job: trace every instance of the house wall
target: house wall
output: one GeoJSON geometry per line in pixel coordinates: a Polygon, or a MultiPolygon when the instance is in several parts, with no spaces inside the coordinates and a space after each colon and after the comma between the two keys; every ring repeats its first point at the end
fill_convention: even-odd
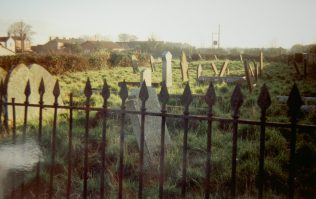
{"type": "Polygon", "coordinates": [[[16,52],[15,46],[15,42],[13,38],[9,37],[5,44],[6,45],[2,45],[4,46],[8,49],[14,52],[16,52]]]}

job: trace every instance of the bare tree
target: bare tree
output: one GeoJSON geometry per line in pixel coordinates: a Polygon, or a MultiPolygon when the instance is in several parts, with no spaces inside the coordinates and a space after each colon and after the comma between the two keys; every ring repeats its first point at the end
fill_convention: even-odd
{"type": "Polygon", "coordinates": [[[21,50],[23,53],[24,49],[24,43],[25,39],[31,40],[31,36],[35,33],[32,30],[32,26],[25,23],[26,22],[20,21],[18,22],[12,23],[8,29],[8,33],[11,35],[18,37],[21,39],[21,50]]]}
{"type": "Polygon", "coordinates": [[[137,36],[124,33],[122,33],[118,35],[118,40],[121,42],[125,42],[136,41],[138,39],[137,36]]]}

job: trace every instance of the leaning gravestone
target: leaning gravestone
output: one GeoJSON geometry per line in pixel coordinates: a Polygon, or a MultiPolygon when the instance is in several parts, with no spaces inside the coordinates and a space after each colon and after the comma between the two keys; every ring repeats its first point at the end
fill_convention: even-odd
{"type": "Polygon", "coordinates": [[[199,79],[199,78],[202,74],[202,67],[200,63],[197,68],[197,79],[199,79]]]}
{"type": "Polygon", "coordinates": [[[182,80],[183,82],[187,82],[188,80],[188,64],[185,53],[186,52],[182,51],[180,59],[181,72],[182,76],[182,80]]]}
{"type": "Polygon", "coordinates": [[[0,68],[0,81],[2,81],[4,83],[7,73],[1,66],[0,68]]]}
{"type": "Polygon", "coordinates": [[[216,76],[218,75],[218,71],[216,65],[212,62],[211,61],[211,66],[216,76]]]}
{"type": "MultiPolygon", "coordinates": [[[[24,103],[26,98],[24,93],[28,79],[30,82],[31,93],[29,97],[29,104],[39,104],[40,98],[39,91],[38,91],[41,79],[43,78],[45,87],[45,92],[43,98],[44,104],[53,105],[54,101],[53,90],[56,80],[48,71],[39,65],[33,64],[28,67],[23,64],[19,64],[11,70],[7,76],[6,81],[7,98],[8,102],[12,102],[12,98],[15,98],[15,103],[24,103]]],[[[39,119],[39,107],[28,107],[28,119],[39,119]]],[[[23,121],[24,117],[24,106],[16,106],[16,118],[17,122],[23,121]]],[[[43,108],[43,114],[44,118],[53,115],[53,108],[43,108]]],[[[9,106],[6,111],[8,120],[11,121],[13,116],[12,111],[12,107],[9,106]]],[[[64,105],[60,97],[59,97],[58,105],[64,105]]]]}
{"type": "MultiPolygon", "coordinates": [[[[161,134],[161,117],[153,116],[145,116],[144,135],[144,159],[146,165],[159,157],[160,146],[161,134]]],[[[146,111],[151,112],[160,112],[161,108],[158,99],[155,89],[151,87],[147,87],[149,96],[148,100],[146,102],[146,111]]],[[[142,102],[139,98],[140,87],[132,90],[126,103],[127,109],[134,111],[140,111],[142,102]]],[[[129,116],[131,120],[133,131],[136,136],[137,141],[140,148],[141,121],[141,115],[130,114],[129,116]]],[[[171,145],[171,141],[167,127],[165,125],[165,146],[171,145]]]]}
{"type": "Polygon", "coordinates": [[[138,61],[135,55],[132,55],[131,57],[132,63],[133,73],[135,73],[139,72],[138,61]]]}
{"type": "Polygon", "coordinates": [[[246,61],[244,61],[244,69],[246,78],[249,91],[252,92],[253,88],[253,82],[254,82],[251,74],[249,68],[248,62],[246,61]]]}
{"type": "Polygon", "coordinates": [[[140,80],[141,85],[144,80],[146,82],[146,86],[152,86],[151,75],[151,70],[148,68],[144,69],[141,71],[140,80]]]}
{"type": "Polygon", "coordinates": [[[228,72],[228,68],[227,67],[229,62],[227,59],[223,64],[221,68],[220,72],[218,76],[221,77],[223,76],[226,70],[227,70],[227,74],[228,72]]]}
{"type": "Polygon", "coordinates": [[[171,63],[172,59],[172,54],[168,51],[164,51],[162,54],[162,80],[166,82],[166,86],[168,87],[172,86],[172,67],[171,63]]]}
{"type": "Polygon", "coordinates": [[[155,65],[155,60],[153,56],[151,54],[150,59],[150,63],[152,72],[154,72],[156,70],[155,65]]]}

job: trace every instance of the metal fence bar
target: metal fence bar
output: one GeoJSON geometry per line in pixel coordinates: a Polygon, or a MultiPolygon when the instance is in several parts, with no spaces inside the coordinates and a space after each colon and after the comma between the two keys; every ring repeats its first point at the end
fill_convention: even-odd
{"type": "Polygon", "coordinates": [[[296,141],[296,131],[297,127],[298,117],[300,110],[301,105],[303,105],[303,102],[296,84],[295,83],[289,95],[289,97],[287,103],[289,109],[289,113],[291,124],[291,130],[290,147],[289,168],[288,185],[289,190],[288,197],[291,199],[295,198],[294,197],[295,181],[294,183],[295,171],[295,161],[296,141]]]}
{"type": "Polygon", "coordinates": [[[53,197],[54,185],[53,187],[54,171],[55,162],[56,144],[56,137],[57,119],[58,102],[58,98],[60,94],[60,92],[58,80],[57,80],[53,90],[54,100],[54,115],[53,124],[53,128],[51,136],[51,160],[50,171],[49,190],[49,199],[52,199],[53,197]]]}
{"type": "Polygon", "coordinates": [[[142,103],[141,108],[141,120],[140,145],[140,150],[139,169],[139,183],[138,194],[138,198],[141,199],[143,198],[143,186],[144,168],[144,144],[145,118],[145,114],[146,108],[145,104],[147,99],[149,98],[147,89],[146,82],[144,81],[141,86],[141,88],[139,94],[139,98],[140,98],[142,103]]]}
{"type": "Polygon", "coordinates": [[[271,101],[269,93],[265,83],[261,89],[261,90],[260,94],[258,98],[258,104],[261,109],[261,115],[260,119],[261,123],[260,129],[261,127],[260,136],[260,149],[259,164],[259,168],[258,177],[259,175],[258,184],[258,199],[262,199],[263,198],[264,178],[264,167],[265,147],[265,138],[266,118],[266,111],[269,107],[271,105],[271,101]]]}
{"type": "MultiPolygon", "coordinates": [[[[45,92],[45,90],[44,81],[42,77],[40,84],[39,89],[40,100],[39,101],[40,108],[39,109],[39,119],[38,136],[38,142],[39,146],[41,144],[42,134],[42,129],[43,105],[43,96],[45,92]]],[[[41,186],[40,185],[40,175],[39,177],[40,171],[40,162],[38,162],[36,166],[36,179],[37,187],[41,186]]],[[[39,190],[38,188],[35,194],[35,198],[38,199],[39,197],[39,190]]]]}
{"type": "MultiPolygon", "coordinates": [[[[187,173],[187,148],[188,130],[189,117],[184,117],[184,127],[183,144],[183,148],[182,167],[182,183],[181,194],[182,198],[185,198],[186,196],[186,189],[187,181],[186,177],[187,173]]],[[[192,101],[192,96],[190,88],[189,83],[187,83],[182,97],[182,103],[184,107],[183,115],[186,116],[190,115],[189,114],[189,106],[192,101]]]]}
{"type": "Polygon", "coordinates": [[[120,90],[119,95],[122,101],[121,106],[121,120],[120,139],[120,148],[119,167],[119,185],[118,198],[121,199],[122,199],[123,195],[123,186],[124,166],[123,162],[124,158],[124,137],[125,119],[125,110],[126,108],[125,103],[128,96],[128,92],[127,87],[125,81],[119,86],[121,87],[120,90]]]}
{"type": "Polygon", "coordinates": [[[3,110],[3,93],[4,87],[2,79],[0,82],[0,135],[4,133],[3,128],[2,118],[3,110]]]}
{"type": "Polygon", "coordinates": [[[110,96],[110,93],[109,88],[106,81],[104,81],[104,85],[101,94],[103,98],[103,107],[104,109],[102,113],[102,133],[101,152],[101,167],[100,186],[100,199],[104,199],[104,192],[105,182],[104,177],[105,179],[106,163],[106,158],[105,160],[106,152],[106,137],[107,119],[107,108],[108,104],[107,101],[110,96]]]}
{"type": "Polygon", "coordinates": [[[164,166],[165,162],[165,132],[166,118],[165,113],[166,115],[166,103],[167,103],[169,98],[169,94],[165,82],[162,82],[161,86],[161,90],[159,95],[159,99],[161,102],[161,106],[162,106],[161,111],[162,115],[161,118],[161,136],[160,155],[160,165],[159,170],[160,168],[159,175],[159,199],[162,199],[164,196],[164,188],[165,168],[164,166]]]}
{"type": "Polygon", "coordinates": [[[83,194],[83,198],[86,199],[87,197],[87,191],[88,171],[88,152],[89,134],[89,123],[90,105],[90,98],[92,94],[91,85],[89,78],[88,77],[85,87],[84,92],[86,97],[86,101],[85,105],[87,109],[86,110],[85,130],[84,138],[85,142],[84,147],[84,173],[83,194]]]}
{"type": "MultiPolygon", "coordinates": [[[[72,190],[72,138],[73,120],[73,110],[71,107],[69,110],[69,123],[68,140],[68,164],[67,181],[67,190],[66,195],[67,199],[70,199],[72,190]]],[[[69,98],[69,103],[70,107],[73,106],[73,95],[71,92],[69,98]]]]}
{"type": "Polygon", "coordinates": [[[243,102],[243,97],[241,91],[240,85],[238,84],[237,84],[231,98],[231,105],[233,112],[233,116],[232,114],[233,120],[233,130],[232,149],[232,166],[231,177],[232,175],[231,182],[231,198],[235,199],[234,198],[236,197],[236,173],[237,153],[237,140],[238,126],[239,110],[243,102]]]}
{"type": "MultiPolygon", "coordinates": [[[[15,98],[12,98],[12,120],[13,124],[12,129],[12,144],[16,144],[16,113],[15,102],[15,98]]],[[[11,193],[11,198],[15,198],[15,190],[14,192],[15,186],[15,181],[16,177],[15,173],[14,173],[11,180],[12,180],[11,183],[12,183],[11,186],[13,189],[13,191],[11,193]]]]}
{"type": "Polygon", "coordinates": [[[211,164],[211,157],[212,137],[212,116],[213,118],[212,108],[216,101],[216,96],[214,87],[212,83],[210,83],[205,98],[205,100],[208,105],[208,114],[209,120],[207,121],[208,125],[207,134],[207,154],[206,165],[205,172],[206,170],[205,187],[205,199],[209,199],[210,197],[210,184],[211,164]]]}

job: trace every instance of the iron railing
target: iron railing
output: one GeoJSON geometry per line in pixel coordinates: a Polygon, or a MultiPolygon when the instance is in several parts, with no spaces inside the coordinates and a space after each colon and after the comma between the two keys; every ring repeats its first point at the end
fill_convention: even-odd
{"type": "MultiPolygon", "coordinates": [[[[215,122],[227,122],[233,124],[232,139],[231,178],[230,193],[231,198],[236,198],[236,181],[238,125],[243,124],[254,125],[260,127],[260,149],[258,175],[259,176],[258,189],[258,199],[264,198],[264,194],[265,170],[264,166],[265,156],[265,133],[266,127],[291,128],[290,149],[288,168],[288,198],[294,198],[295,159],[296,141],[296,135],[297,129],[301,129],[316,130],[316,125],[308,125],[298,124],[298,115],[300,111],[300,107],[303,103],[298,89],[295,83],[292,88],[287,103],[290,120],[290,123],[268,122],[266,118],[266,113],[271,104],[270,94],[265,84],[262,87],[257,102],[261,110],[261,114],[260,121],[239,119],[239,110],[243,103],[243,94],[242,96],[240,85],[236,85],[231,98],[232,118],[226,118],[214,116],[212,109],[216,102],[216,97],[215,90],[211,82],[204,98],[208,108],[207,115],[198,115],[190,114],[189,108],[193,98],[189,84],[186,84],[181,100],[183,107],[183,114],[167,113],[166,107],[169,98],[169,94],[165,83],[162,82],[159,97],[161,104],[161,113],[146,111],[146,101],[148,98],[148,91],[145,82],[143,82],[140,91],[139,97],[142,103],[140,111],[134,111],[126,110],[126,101],[128,97],[128,91],[125,81],[119,84],[120,88],[119,95],[122,101],[120,109],[108,108],[108,100],[110,96],[110,89],[105,80],[101,93],[103,100],[103,107],[91,107],[90,102],[92,91],[90,82],[88,77],[84,91],[86,101],[84,106],[74,106],[72,93],[70,94],[69,105],[58,105],[58,99],[60,95],[60,91],[58,79],[53,90],[54,100],[54,104],[50,105],[44,103],[43,96],[45,92],[45,88],[43,79],[41,80],[39,88],[40,99],[38,104],[33,104],[29,103],[29,97],[31,94],[30,84],[28,81],[25,90],[25,103],[17,103],[13,97],[10,103],[6,97],[6,91],[5,86],[1,82],[0,104],[1,133],[9,132],[8,118],[7,111],[10,105],[12,109],[12,125],[11,130],[14,143],[16,139],[16,106],[24,107],[24,118],[22,136],[25,141],[28,122],[28,111],[29,107],[39,107],[38,140],[39,144],[42,139],[43,117],[43,108],[49,108],[54,110],[53,119],[53,127],[50,146],[51,150],[48,198],[54,198],[54,169],[56,149],[56,135],[58,132],[58,109],[65,109],[69,111],[68,149],[67,182],[65,187],[66,198],[70,198],[72,190],[72,158],[73,148],[72,144],[73,132],[73,111],[78,110],[85,111],[84,157],[83,178],[83,185],[82,198],[88,198],[88,169],[89,161],[88,157],[89,121],[90,111],[102,111],[102,117],[101,160],[100,191],[99,198],[105,198],[105,186],[106,152],[107,134],[106,127],[109,114],[116,114],[120,115],[120,143],[118,177],[118,198],[122,199],[124,190],[123,184],[124,176],[124,143],[126,114],[135,114],[141,116],[141,125],[139,158],[138,189],[138,198],[143,198],[144,183],[143,179],[144,175],[144,133],[144,127],[147,116],[154,116],[161,117],[161,136],[159,172],[159,187],[157,195],[161,198],[164,198],[165,160],[165,126],[167,118],[177,118],[184,121],[183,130],[182,174],[181,191],[181,197],[185,199],[187,190],[188,126],[190,120],[202,120],[207,121],[208,126],[207,131],[207,155],[205,171],[205,199],[210,198],[211,190],[210,180],[211,176],[212,140],[212,124],[215,122]]],[[[38,182],[41,166],[39,162],[36,167],[36,178],[38,182]]],[[[35,198],[39,198],[38,192],[35,198]]],[[[23,194],[23,183],[21,187],[23,194]]]]}

